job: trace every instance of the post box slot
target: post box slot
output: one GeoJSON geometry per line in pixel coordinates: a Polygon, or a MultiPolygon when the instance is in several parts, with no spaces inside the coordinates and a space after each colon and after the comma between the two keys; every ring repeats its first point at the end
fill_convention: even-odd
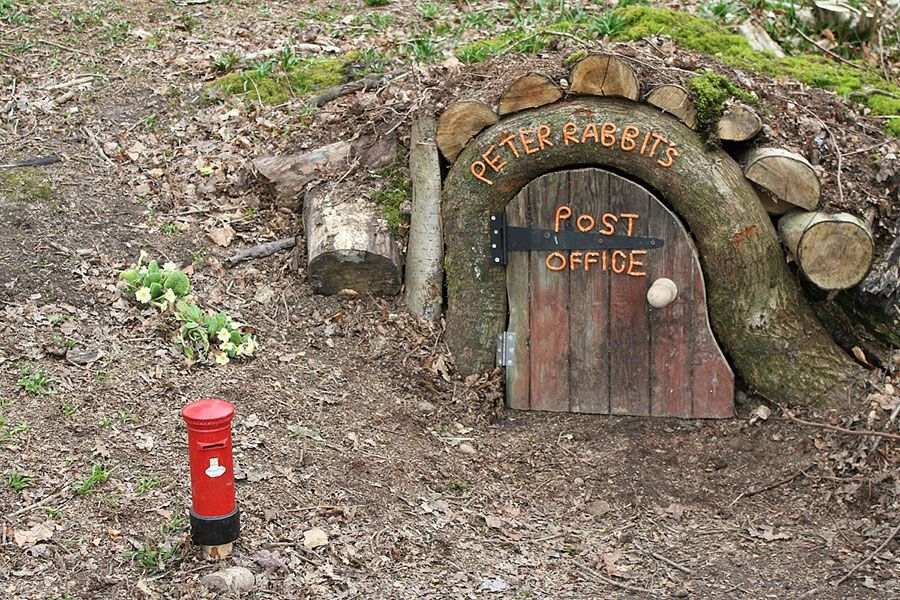
{"type": "Polygon", "coordinates": [[[200,449],[207,450],[211,449],[224,448],[226,441],[225,439],[214,442],[200,442],[199,445],[200,449]]]}

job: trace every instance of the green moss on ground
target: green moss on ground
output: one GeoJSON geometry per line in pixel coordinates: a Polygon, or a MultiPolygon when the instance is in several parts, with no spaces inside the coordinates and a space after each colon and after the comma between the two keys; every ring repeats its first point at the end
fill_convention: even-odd
{"type": "MultiPolygon", "coordinates": [[[[684,13],[658,8],[631,6],[617,11],[625,21],[625,27],[615,38],[622,40],[636,40],[659,34],[670,36],[682,47],[712,55],[725,64],[772,77],[790,77],[812,86],[832,91],[846,98],[867,106],[875,116],[900,115],[900,99],[871,91],[880,90],[900,97],[900,88],[883,79],[878,72],[864,67],[858,68],[835,62],[826,57],[818,55],[804,55],[778,58],[770,53],[760,53],[753,50],[745,39],[710,20],[684,13]]],[[[885,128],[890,135],[900,136],[900,118],[886,119],[885,128]]]]}
{"type": "Polygon", "coordinates": [[[206,87],[218,89],[229,95],[245,95],[249,101],[267,104],[280,104],[294,97],[325,89],[343,83],[345,79],[346,66],[356,57],[349,55],[333,58],[308,58],[296,60],[289,70],[280,69],[277,73],[274,64],[267,68],[250,69],[228,74],[209,83],[206,87]]]}
{"type": "Polygon", "coordinates": [[[9,172],[0,171],[0,199],[4,199],[17,204],[35,203],[52,204],[56,199],[56,194],[51,185],[49,180],[29,169],[21,169],[9,172]]]}
{"type": "Polygon", "coordinates": [[[759,99],[748,91],[736,85],[727,78],[711,71],[703,71],[700,75],[691,78],[688,83],[695,96],[695,102],[698,130],[706,135],[723,114],[727,103],[732,97],[752,105],[760,105],[759,99]]]}
{"type": "Polygon", "coordinates": [[[406,162],[405,151],[398,154],[398,160],[390,167],[384,170],[381,174],[385,181],[384,186],[371,197],[381,208],[382,217],[386,220],[390,231],[396,237],[401,238],[408,229],[410,222],[410,215],[401,210],[401,206],[411,199],[411,181],[407,176],[403,166],[406,162]]]}

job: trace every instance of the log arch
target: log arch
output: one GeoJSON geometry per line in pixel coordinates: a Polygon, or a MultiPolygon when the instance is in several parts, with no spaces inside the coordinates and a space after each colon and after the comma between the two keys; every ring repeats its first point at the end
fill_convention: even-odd
{"type": "Polygon", "coordinates": [[[806,302],[780,248],[773,225],[737,163],[722,150],[709,148],[700,137],[678,120],[649,106],[615,97],[586,97],[519,112],[482,131],[459,155],[446,177],[442,200],[448,293],[447,338],[460,372],[467,374],[493,368],[495,339],[507,324],[504,269],[490,265],[488,215],[501,211],[523,186],[542,174],[559,169],[586,166],[610,167],[658,191],[689,227],[697,245],[707,284],[708,304],[714,330],[737,371],[752,388],[772,400],[804,405],[842,397],[862,370],[831,339],[806,302]],[[568,145],[555,142],[519,159],[500,149],[504,139],[523,130],[535,133],[542,124],[558,134],[568,122],[582,130],[592,122],[599,128],[605,122],[616,123],[620,134],[626,125],[658,134],[675,144],[679,155],[668,168],[638,152],[592,142],[568,145]],[[507,163],[485,174],[491,185],[475,177],[470,165],[488,158],[498,165],[497,156],[507,163]]]}

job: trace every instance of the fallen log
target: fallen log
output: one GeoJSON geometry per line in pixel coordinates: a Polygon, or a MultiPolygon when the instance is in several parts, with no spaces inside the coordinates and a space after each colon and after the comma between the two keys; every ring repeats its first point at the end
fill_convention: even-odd
{"type": "Polygon", "coordinates": [[[405,73],[403,70],[398,70],[387,73],[377,73],[368,75],[356,80],[332,87],[313,97],[309,100],[308,104],[313,107],[320,107],[342,96],[372,88],[381,87],[405,73]]]}
{"type": "Polygon", "coordinates": [[[846,213],[830,214],[815,212],[791,211],[778,220],[778,230],[787,249],[805,277],[819,288],[826,290],[837,290],[850,288],[862,281],[872,265],[873,253],[873,242],[871,233],[865,223],[857,217],[846,213]]]}
{"type": "Polygon", "coordinates": [[[758,134],[762,128],[762,121],[756,112],[742,104],[735,104],[721,117],[716,126],[716,133],[719,139],[727,141],[742,142],[750,140],[758,134]]]}
{"type": "Polygon", "coordinates": [[[618,96],[637,101],[639,94],[639,85],[634,71],[625,61],[610,55],[589,55],[574,65],[570,77],[570,91],[577,94],[584,94],[604,96],[618,96]]]}
{"type": "Polygon", "coordinates": [[[441,177],[439,157],[435,141],[435,120],[428,115],[414,120],[411,131],[409,164],[412,187],[412,208],[405,278],[405,300],[410,313],[432,321],[436,320],[441,314],[443,299],[443,245],[441,227],[440,200],[441,177]]]}
{"type": "Polygon", "coordinates": [[[436,139],[437,146],[443,155],[448,161],[453,162],[466,145],[483,129],[498,122],[499,118],[490,107],[481,102],[469,100],[455,103],[448,107],[441,116],[437,124],[436,139]]]}
{"type": "Polygon", "coordinates": [[[254,160],[253,165],[260,174],[274,186],[276,206],[290,208],[296,210],[308,184],[314,180],[320,171],[346,163],[351,153],[351,146],[349,142],[339,141],[314,150],[286,156],[261,157],[254,160]]]}
{"type": "Polygon", "coordinates": [[[878,340],[894,348],[900,347],[900,237],[894,237],[893,241],[885,251],[879,253],[869,273],[858,286],[839,295],[837,301],[851,319],[860,324],[878,340]]]}
{"type": "Polygon", "coordinates": [[[744,176],[748,179],[772,194],[780,200],[811,211],[817,207],[820,195],[820,182],[809,162],[798,154],[779,148],[759,148],[750,152],[745,160],[744,169],[744,176]]]}
{"type": "Polygon", "coordinates": [[[677,117],[690,128],[696,129],[696,110],[694,104],[686,90],[680,86],[676,85],[663,85],[655,88],[648,94],[646,98],[647,102],[677,117]]]}
{"type": "Polygon", "coordinates": [[[266,257],[283,250],[294,247],[296,243],[296,236],[289,237],[261,244],[241,251],[227,258],[223,263],[225,267],[230,268],[241,262],[258,258],[266,257]]]}
{"type": "Polygon", "coordinates": [[[533,73],[529,73],[515,80],[503,94],[499,101],[499,115],[501,116],[527,109],[541,106],[555,102],[562,97],[562,92],[556,84],[548,77],[533,73]]]}
{"type": "Polygon", "coordinates": [[[337,190],[321,185],[307,193],[304,202],[304,214],[308,259],[307,275],[315,293],[327,295],[335,294],[347,288],[362,293],[395,295],[399,292],[401,277],[400,256],[398,247],[390,233],[386,222],[380,216],[376,207],[366,200],[356,197],[341,197],[337,190]]]}

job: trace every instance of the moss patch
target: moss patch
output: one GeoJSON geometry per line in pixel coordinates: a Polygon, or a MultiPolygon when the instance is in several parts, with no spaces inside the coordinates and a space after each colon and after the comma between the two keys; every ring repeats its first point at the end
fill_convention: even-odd
{"type": "Polygon", "coordinates": [[[356,56],[346,55],[338,58],[317,58],[299,59],[294,62],[289,70],[277,67],[272,63],[264,63],[256,68],[232,73],[219,78],[208,84],[208,88],[218,89],[229,95],[245,95],[250,102],[258,101],[267,104],[279,104],[287,101],[292,97],[306,94],[340,84],[345,81],[345,68],[356,56]]]}
{"type": "MultiPolygon", "coordinates": [[[[876,115],[900,115],[900,99],[875,93],[851,97],[854,92],[868,92],[876,88],[900,97],[900,88],[886,81],[875,70],[859,69],[833,61],[821,55],[807,55],[778,58],[771,54],[755,52],[744,38],[733,34],[723,27],[710,20],[666,9],[632,6],[617,11],[625,21],[625,28],[616,38],[623,40],[636,40],[659,34],[670,35],[681,47],[709,54],[728,65],[757,72],[772,77],[791,77],[809,85],[828,90],[865,105],[876,115]]],[[[889,134],[900,137],[900,119],[886,119],[885,128],[889,134]]]]}
{"type": "Polygon", "coordinates": [[[17,204],[24,204],[33,202],[49,204],[56,200],[56,194],[48,179],[28,169],[20,169],[10,172],[0,171],[0,199],[4,199],[17,204]]]}
{"type": "Polygon", "coordinates": [[[695,96],[698,130],[704,134],[708,134],[710,130],[724,113],[726,103],[732,98],[736,98],[746,103],[754,105],[760,105],[757,97],[748,91],[736,85],[727,78],[719,74],[709,71],[703,71],[701,75],[691,78],[688,83],[695,96]]]}
{"type": "Polygon", "coordinates": [[[381,207],[382,216],[386,221],[391,232],[396,237],[402,237],[409,228],[410,214],[401,210],[401,206],[411,199],[411,181],[407,176],[403,166],[406,162],[406,153],[401,151],[398,155],[398,160],[390,167],[381,173],[385,180],[384,186],[372,196],[372,200],[381,207]]]}

